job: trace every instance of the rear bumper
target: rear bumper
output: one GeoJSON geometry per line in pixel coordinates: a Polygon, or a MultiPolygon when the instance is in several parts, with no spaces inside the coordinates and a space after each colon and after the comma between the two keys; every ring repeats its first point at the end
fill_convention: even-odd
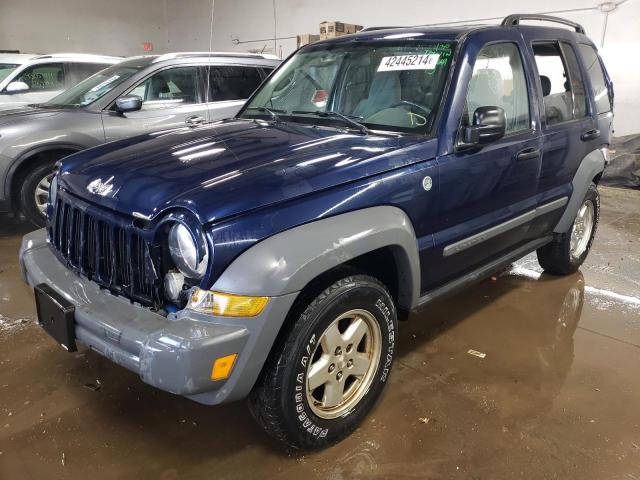
{"type": "Polygon", "coordinates": [[[276,334],[297,294],[272,298],[261,315],[253,318],[235,319],[206,315],[184,310],[167,318],[122,297],[115,296],[65,267],[52,252],[45,238],[45,229],[25,235],[20,252],[20,262],[24,279],[31,287],[44,282],[75,305],[75,333],[78,341],[116,363],[140,375],[143,381],[165,391],[189,397],[201,403],[214,404],[240,399],[249,393],[265,361],[276,334]],[[210,376],[214,359],[232,354],[238,354],[231,376],[227,380],[212,381],[210,376]]]}

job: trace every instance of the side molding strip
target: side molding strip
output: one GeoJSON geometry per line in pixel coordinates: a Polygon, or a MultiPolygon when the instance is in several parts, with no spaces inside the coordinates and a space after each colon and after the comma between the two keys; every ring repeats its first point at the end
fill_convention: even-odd
{"type": "Polygon", "coordinates": [[[545,204],[516,217],[447,246],[443,250],[443,256],[447,257],[461,252],[476,245],[529,222],[538,217],[566,205],[568,201],[568,197],[564,197],[545,204]]]}

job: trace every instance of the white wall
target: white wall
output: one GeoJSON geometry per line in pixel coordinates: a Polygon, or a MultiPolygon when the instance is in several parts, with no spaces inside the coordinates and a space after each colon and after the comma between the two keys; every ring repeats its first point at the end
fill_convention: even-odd
{"type": "MultiPolygon", "coordinates": [[[[324,20],[337,20],[365,25],[411,25],[487,19],[483,23],[497,23],[498,19],[512,12],[541,12],[593,8],[597,7],[597,0],[538,0],[534,2],[522,0],[483,2],[472,0],[437,2],[430,0],[108,0],[0,0],[0,48],[47,53],[58,51],[91,52],[126,56],[143,53],[142,42],[153,42],[155,54],[170,51],[208,51],[212,3],[215,4],[212,49],[220,51],[263,51],[286,56],[296,48],[295,39],[270,40],[276,37],[293,37],[301,33],[318,33],[318,23],[324,20]],[[262,40],[234,45],[233,39],[241,41],[262,40]]],[[[640,50],[640,0],[629,0],[609,15],[606,37],[601,51],[615,84],[616,96],[616,135],[640,133],[640,123],[636,119],[640,106],[640,62],[637,55],[640,50]]],[[[605,15],[597,10],[557,14],[582,23],[593,40],[601,47],[605,15]]]]}
{"type": "Polygon", "coordinates": [[[44,53],[63,52],[96,53],[127,56],[143,53],[143,41],[152,42],[156,52],[166,52],[167,43],[165,0],[0,0],[0,49],[16,49],[26,53],[44,53]]]}
{"type": "MultiPolygon", "coordinates": [[[[473,0],[442,2],[430,0],[263,0],[215,0],[213,48],[217,50],[247,51],[264,49],[265,52],[287,55],[295,49],[295,39],[259,41],[234,45],[233,39],[243,41],[293,36],[300,33],[318,33],[318,23],[324,20],[336,20],[368,26],[379,25],[411,25],[489,19],[478,23],[497,23],[499,19],[510,13],[535,12],[595,8],[598,2],[593,0],[538,0],[534,2],[522,0],[483,2],[473,0]]],[[[616,96],[616,136],[640,132],[640,123],[636,120],[640,106],[640,64],[638,53],[640,49],[640,1],[629,0],[609,14],[607,32],[601,53],[615,84],[616,96]]],[[[592,39],[600,48],[605,17],[599,10],[578,12],[568,12],[556,14],[583,24],[592,39]]]]}

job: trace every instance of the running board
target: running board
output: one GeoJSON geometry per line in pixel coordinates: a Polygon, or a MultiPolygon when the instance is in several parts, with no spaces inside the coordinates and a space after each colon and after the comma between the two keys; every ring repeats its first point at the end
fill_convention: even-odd
{"type": "Polygon", "coordinates": [[[527,243],[515,250],[453,281],[427,293],[419,298],[415,310],[435,300],[456,292],[471,284],[475,283],[488,277],[517,260],[545,245],[553,239],[552,235],[547,236],[527,243]]]}

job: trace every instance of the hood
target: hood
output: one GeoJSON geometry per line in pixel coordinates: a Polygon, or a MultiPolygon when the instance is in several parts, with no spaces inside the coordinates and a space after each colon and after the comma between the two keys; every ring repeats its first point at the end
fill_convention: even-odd
{"type": "Polygon", "coordinates": [[[92,202],[126,214],[153,219],[167,209],[178,207],[190,209],[203,223],[212,221],[259,207],[276,203],[396,168],[409,162],[406,156],[391,153],[416,140],[405,137],[354,134],[340,130],[295,124],[275,124],[245,120],[232,120],[193,129],[189,128],[154,133],[104,145],[66,158],[61,168],[60,185],[72,193],[92,202]]]}
{"type": "Polygon", "coordinates": [[[17,106],[15,104],[8,106],[0,106],[0,126],[8,124],[14,125],[18,121],[23,120],[28,121],[32,121],[36,118],[43,117],[48,117],[57,115],[64,111],[63,109],[40,108],[36,106],[17,106]]]}

